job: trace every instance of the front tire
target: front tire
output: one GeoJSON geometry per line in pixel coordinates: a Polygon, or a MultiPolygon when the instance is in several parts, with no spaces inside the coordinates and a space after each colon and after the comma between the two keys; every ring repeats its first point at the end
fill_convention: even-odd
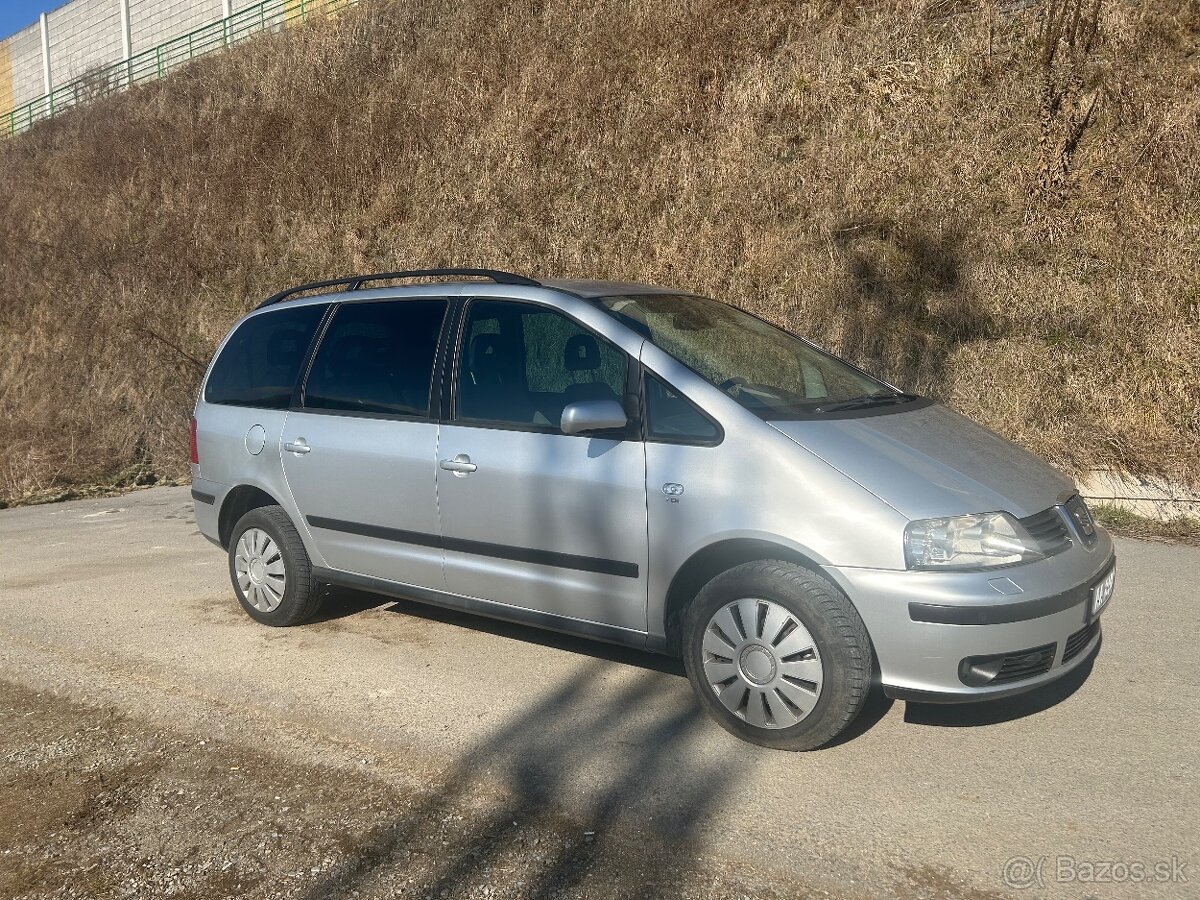
{"type": "Polygon", "coordinates": [[[273,626],[291,626],[308,621],[319,611],[321,599],[312,578],[312,566],[302,541],[291,520],[281,507],[275,505],[251,509],[235,524],[229,546],[229,570],[234,589],[242,608],[250,617],[263,624],[273,626]]]}
{"type": "Polygon", "coordinates": [[[848,599],[828,579],[797,565],[775,559],[742,564],[717,576],[702,589],[688,609],[683,622],[684,663],[690,681],[704,708],[727,730],[746,741],[770,748],[798,751],[815,749],[829,742],[849,726],[861,710],[870,690],[873,655],[865,625],[848,599]]]}

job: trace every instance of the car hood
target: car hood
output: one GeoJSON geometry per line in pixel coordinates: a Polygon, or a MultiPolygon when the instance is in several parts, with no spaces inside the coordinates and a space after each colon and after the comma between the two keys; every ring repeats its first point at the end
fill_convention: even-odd
{"type": "Polygon", "coordinates": [[[911,519],[1000,511],[1024,518],[1064,500],[1075,488],[1072,480],[1034,455],[947,408],[935,404],[908,411],[902,409],[857,417],[795,421],[773,421],[768,423],[911,519]]]}

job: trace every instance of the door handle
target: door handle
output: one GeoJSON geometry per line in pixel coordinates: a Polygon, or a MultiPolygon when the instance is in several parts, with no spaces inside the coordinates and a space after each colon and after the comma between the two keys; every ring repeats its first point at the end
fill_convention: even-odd
{"type": "Polygon", "coordinates": [[[305,439],[301,437],[292,442],[285,442],[284,449],[289,452],[299,455],[308,454],[312,448],[306,443],[305,439]]]}
{"type": "Polygon", "coordinates": [[[451,472],[457,477],[463,477],[477,470],[477,465],[471,462],[468,454],[458,454],[452,459],[444,459],[440,461],[440,468],[451,472]]]}

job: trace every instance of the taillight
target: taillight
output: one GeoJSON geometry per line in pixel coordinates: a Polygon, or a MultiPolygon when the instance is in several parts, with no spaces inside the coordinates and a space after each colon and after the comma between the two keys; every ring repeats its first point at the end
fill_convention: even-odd
{"type": "Polygon", "coordinates": [[[194,415],[190,420],[189,448],[190,454],[190,462],[193,464],[199,464],[197,436],[197,423],[194,415]]]}

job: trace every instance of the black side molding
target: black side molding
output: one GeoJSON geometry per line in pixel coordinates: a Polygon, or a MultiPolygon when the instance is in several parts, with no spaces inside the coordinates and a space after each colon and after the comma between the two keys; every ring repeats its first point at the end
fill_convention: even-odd
{"type": "Polygon", "coordinates": [[[215,504],[215,495],[205,493],[192,489],[191,492],[191,496],[194,501],[208,505],[212,505],[215,504]]]}
{"type": "Polygon", "coordinates": [[[621,577],[637,578],[639,574],[638,564],[616,560],[462,539],[408,531],[370,524],[345,521],[316,516],[306,516],[307,522],[312,527],[403,543],[560,568],[565,568],[621,577]]]}
{"type": "Polygon", "coordinates": [[[370,524],[353,522],[317,516],[305,516],[309,526],[317,528],[419,546],[438,548],[442,545],[439,536],[424,533],[408,531],[370,524]]]}
{"type": "Polygon", "coordinates": [[[1005,604],[970,606],[953,606],[914,602],[909,603],[910,618],[916,622],[962,625],[983,625],[1019,622],[1050,615],[1069,609],[1086,601],[1089,591],[1089,587],[1085,585],[1050,597],[1005,604]]]}
{"type": "MultiPolygon", "coordinates": [[[[1008,603],[964,606],[914,602],[908,604],[910,619],[916,622],[961,625],[980,625],[1001,624],[1025,621],[1059,613],[1089,601],[1093,586],[1107,576],[1115,562],[1115,556],[1106,564],[1098,575],[1080,585],[1058,594],[1047,597],[1008,603]]],[[[1085,608],[1084,619],[1091,613],[1085,608]]]]}

